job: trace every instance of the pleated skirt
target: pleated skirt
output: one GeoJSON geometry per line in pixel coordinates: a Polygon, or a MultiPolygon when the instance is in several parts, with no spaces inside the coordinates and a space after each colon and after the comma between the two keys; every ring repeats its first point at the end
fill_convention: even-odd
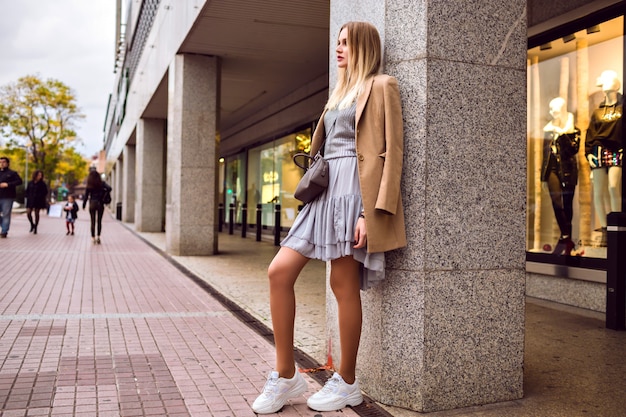
{"type": "Polygon", "coordinates": [[[384,279],[385,271],[385,260],[384,253],[367,253],[366,248],[354,249],[354,239],[355,227],[362,209],[362,203],[360,191],[356,156],[328,157],[329,167],[329,187],[314,200],[304,206],[296,218],[286,238],[281,242],[281,246],[289,247],[308,258],[329,261],[347,256],[353,256],[355,260],[361,263],[361,289],[365,290],[372,287],[384,279]]]}

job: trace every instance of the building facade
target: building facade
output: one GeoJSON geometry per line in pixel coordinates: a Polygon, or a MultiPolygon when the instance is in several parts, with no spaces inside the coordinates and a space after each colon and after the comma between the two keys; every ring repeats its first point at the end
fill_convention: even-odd
{"type": "MultiPolygon", "coordinates": [[[[624,1],[581,1],[491,0],[467,2],[345,0],[221,1],[191,0],[172,4],[158,0],[132,0],[118,10],[119,42],[116,65],[117,77],[107,112],[104,142],[115,203],[121,203],[121,218],[142,232],[165,232],[168,252],[174,255],[214,255],[219,249],[218,230],[222,222],[268,231],[278,226],[287,230],[297,215],[300,203],[292,195],[303,172],[292,162],[292,154],[309,150],[310,137],[335,78],[333,43],[342,22],[367,19],[379,28],[385,50],[385,71],[399,80],[403,105],[405,148],[403,187],[408,247],[389,253],[386,283],[363,294],[365,320],[360,362],[369,365],[359,370],[364,390],[379,402],[420,411],[433,411],[522,398],[525,294],[603,312],[606,288],[606,212],[623,210],[620,150],[615,148],[602,167],[591,168],[584,138],[607,95],[597,81],[607,70],[619,84],[623,79],[624,1]],[[577,181],[565,197],[572,245],[565,240],[544,166],[546,144],[550,156],[557,110],[573,125],[556,136],[571,139],[577,181]]],[[[337,341],[335,304],[329,291],[327,332],[332,344],[337,341]]],[[[605,119],[621,129],[621,112],[615,105],[605,119]]]]}

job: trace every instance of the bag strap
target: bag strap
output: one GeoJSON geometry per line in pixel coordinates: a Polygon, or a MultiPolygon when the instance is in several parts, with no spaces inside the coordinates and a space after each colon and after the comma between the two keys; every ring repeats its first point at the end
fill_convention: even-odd
{"type": "Polygon", "coordinates": [[[337,117],[333,121],[331,126],[328,132],[328,134],[324,133],[324,138],[316,154],[313,156],[307,153],[301,152],[294,154],[292,158],[294,163],[300,168],[306,171],[310,166],[312,162],[308,164],[308,166],[299,163],[296,158],[298,157],[302,157],[309,160],[313,161],[319,157],[323,157],[325,152],[325,144],[327,137],[331,134],[334,129],[336,125],[337,117]]]}
{"type": "Polygon", "coordinates": [[[303,163],[302,164],[298,162],[297,157],[301,157],[305,160],[308,159],[312,161],[319,155],[320,157],[321,155],[319,151],[318,152],[315,156],[311,156],[310,154],[302,152],[297,153],[293,155],[292,159],[295,165],[302,169],[306,171],[311,165],[310,161],[308,165],[303,163]]]}

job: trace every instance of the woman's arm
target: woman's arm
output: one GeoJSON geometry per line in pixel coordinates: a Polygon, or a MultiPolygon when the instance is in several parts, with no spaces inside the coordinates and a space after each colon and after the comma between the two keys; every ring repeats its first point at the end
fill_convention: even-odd
{"type": "Polygon", "coordinates": [[[41,183],[40,189],[39,189],[41,197],[44,198],[46,198],[48,194],[48,187],[46,183],[42,180],[41,183]]]}
{"type": "Polygon", "coordinates": [[[91,190],[86,188],[85,193],[82,206],[83,206],[83,210],[85,209],[86,205],[91,193],[91,190]]]}
{"type": "Polygon", "coordinates": [[[10,173],[8,180],[4,181],[9,185],[7,186],[16,186],[16,187],[22,184],[23,184],[23,182],[20,176],[14,171],[9,171],[10,173]]]}
{"type": "Polygon", "coordinates": [[[375,206],[376,209],[381,210],[389,214],[395,214],[400,196],[401,191],[400,189],[403,160],[403,123],[401,101],[397,80],[393,77],[389,77],[383,86],[384,102],[385,147],[386,152],[380,188],[375,206]]]}

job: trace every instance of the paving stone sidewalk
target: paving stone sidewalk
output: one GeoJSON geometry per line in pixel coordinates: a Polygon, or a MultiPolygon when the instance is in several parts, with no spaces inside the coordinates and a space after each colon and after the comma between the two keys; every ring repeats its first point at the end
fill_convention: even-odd
{"type": "MultiPolygon", "coordinates": [[[[101,245],[93,245],[89,236],[88,212],[80,210],[75,236],[66,236],[64,219],[42,216],[37,236],[30,233],[25,215],[14,214],[8,238],[0,241],[0,416],[82,416],[86,417],[143,416],[212,416],[235,417],[254,416],[250,406],[262,387],[274,360],[273,346],[239,319],[165,258],[121,224],[105,214],[101,245]]],[[[283,417],[320,415],[306,407],[305,398],[320,388],[319,383],[305,373],[309,386],[306,395],[287,404],[279,414],[283,417]]],[[[342,412],[324,413],[324,416],[356,416],[355,412],[348,408],[342,412]]]]}
{"type": "MultiPolygon", "coordinates": [[[[90,243],[88,213],[80,211],[76,236],[65,236],[64,219],[43,217],[37,235],[29,234],[26,216],[14,213],[9,239],[0,239],[0,417],[25,416],[197,416],[238,417],[254,416],[249,404],[256,398],[275,359],[271,339],[265,267],[276,248],[269,244],[220,233],[220,255],[216,257],[166,257],[157,250],[164,245],[163,234],[138,234],[106,214],[101,246],[90,243]]],[[[323,372],[304,374],[310,386],[305,396],[289,403],[276,415],[284,417],[304,416],[489,417],[626,417],[626,333],[604,329],[603,315],[530,299],[526,303],[524,398],[516,401],[422,414],[388,406],[385,411],[367,399],[365,405],[340,412],[318,413],[307,408],[305,398],[320,388],[323,372]]],[[[322,364],[325,354],[323,339],[325,292],[324,265],[311,262],[298,281],[299,311],[295,338],[301,365],[322,364]]]]}

